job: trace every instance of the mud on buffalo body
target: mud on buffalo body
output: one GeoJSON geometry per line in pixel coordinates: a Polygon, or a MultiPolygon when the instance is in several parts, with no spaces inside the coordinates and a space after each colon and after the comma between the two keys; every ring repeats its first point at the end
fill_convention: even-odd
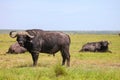
{"type": "Polygon", "coordinates": [[[17,42],[22,46],[28,50],[31,54],[32,55],[33,63],[34,66],[37,65],[38,55],[39,57],[39,52],[43,53],[54,54],[59,51],[61,52],[62,57],[63,61],[62,59],[62,65],[64,65],[67,60],[67,66],[70,66],[70,56],[69,49],[70,43],[70,39],[69,35],[66,34],[62,32],[49,31],[45,31],[38,29],[31,29],[33,30],[28,30],[20,32],[12,31],[10,33],[10,37],[15,38],[15,37],[17,38],[17,42]]]}

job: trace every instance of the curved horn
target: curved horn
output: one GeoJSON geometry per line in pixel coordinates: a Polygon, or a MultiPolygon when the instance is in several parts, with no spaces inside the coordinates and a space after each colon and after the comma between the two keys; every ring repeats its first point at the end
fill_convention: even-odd
{"type": "Polygon", "coordinates": [[[33,38],[35,37],[31,35],[27,32],[25,32],[26,35],[31,38],[33,38]]]}
{"type": "Polygon", "coordinates": [[[17,33],[20,35],[26,35],[31,38],[34,38],[34,36],[30,35],[28,32],[24,31],[22,32],[17,33]]]}
{"type": "Polygon", "coordinates": [[[10,37],[15,38],[17,36],[17,32],[15,31],[11,31],[9,34],[10,37]]]}

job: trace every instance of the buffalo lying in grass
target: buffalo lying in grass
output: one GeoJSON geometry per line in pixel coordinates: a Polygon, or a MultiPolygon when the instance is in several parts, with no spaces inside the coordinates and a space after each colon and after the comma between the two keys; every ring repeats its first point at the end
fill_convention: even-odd
{"type": "Polygon", "coordinates": [[[17,42],[13,44],[9,47],[7,54],[8,53],[14,54],[15,53],[16,54],[21,53],[25,53],[27,50],[23,47],[18,44],[18,42],[17,42]]]}
{"type": "Polygon", "coordinates": [[[95,52],[110,52],[111,54],[111,51],[109,51],[109,46],[108,48],[109,42],[107,41],[101,41],[97,42],[91,42],[87,43],[81,47],[83,48],[78,52],[88,52],[86,51],[95,52]]]}

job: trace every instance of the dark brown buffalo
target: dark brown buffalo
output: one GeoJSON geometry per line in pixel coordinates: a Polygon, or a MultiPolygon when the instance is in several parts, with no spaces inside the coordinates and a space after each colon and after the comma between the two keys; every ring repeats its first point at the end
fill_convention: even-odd
{"type": "Polygon", "coordinates": [[[33,66],[35,66],[36,65],[38,60],[39,52],[43,53],[54,54],[59,51],[61,52],[62,57],[63,61],[62,59],[62,65],[64,65],[66,60],[67,60],[67,66],[70,66],[70,56],[69,49],[70,43],[70,39],[69,35],[66,34],[62,32],[49,31],[45,31],[37,29],[32,29],[34,30],[27,30],[22,32],[18,32],[12,31],[10,32],[10,36],[13,38],[17,37],[17,42],[22,46],[25,48],[31,53],[33,61],[33,66]]]}
{"type": "Polygon", "coordinates": [[[25,53],[27,50],[23,47],[18,44],[18,42],[17,42],[13,44],[9,47],[9,48],[7,53],[11,53],[12,54],[17,53],[15,54],[20,53],[25,53]]]}
{"type": "Polygon", "coordinates": [[[81,52],[85,51],[96,52],[112,52],[108,50],[108,49],[109,42],[107,41],[100,41],[98,42],[91,42],[87,43],[84,45],[83,45],[81,50],[79,51],[81,52]]]}

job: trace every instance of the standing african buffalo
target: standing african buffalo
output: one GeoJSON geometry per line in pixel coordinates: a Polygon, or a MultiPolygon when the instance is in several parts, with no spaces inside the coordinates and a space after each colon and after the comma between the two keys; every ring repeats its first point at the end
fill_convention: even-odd
{"type": "Polygon", "coordinates": [[[93,42],[87,43],[86,44],[82,46],[82,48],[79,52],[87,51],[96,52],[110,52],[110,53],[112,52],[108,50],[108,48],[109,42],[107,41],[101,41],[97,42],[93,42]]]}
{"type": "Polygon", "coordinates": [[[65,65],[66,59],[67,61],[67,66],[70,66],[70,56],[69,49],[70,43],[70,39],[69,35],[66,34],[61,32],[49,31],[45,31],[38,29],[31,29],[33,30],[28,30],[21,32],[11,31],[9,35],[11,35],[9,36],[13,38],[17,37],[17,42],[22,46],[25,48],[31,53],[33,61],[33,66],[37,65],[38,58],[39,56],[39,52],[43,53],[54,54],[59,51],[61,51],[62,59],[63,59],[62,61],[62,65],[65,65]]]}
{"type": "Polygon", "coordinates": [[[20,53],[25,53],[27,50],[23,47],[18,44],[18,42],[17,42],[13,44],[9,47],[9,49],[7,53],[17,53],[15,54],[20,53]]]}

